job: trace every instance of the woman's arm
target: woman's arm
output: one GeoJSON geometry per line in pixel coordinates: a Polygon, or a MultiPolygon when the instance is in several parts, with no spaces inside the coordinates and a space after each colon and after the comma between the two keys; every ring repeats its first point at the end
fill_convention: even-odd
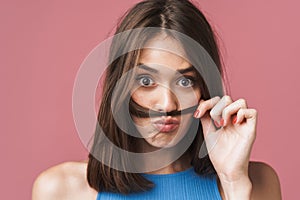
{"type": "Polygon", "coordinates": [[[279,179],[274,169],[270,166],[264,163],[260,162],[250,162],[249,167],[249,176],[252,183],[252,188],[251,199],[254,200],[280,200],[282,199],[279,179]]]}
{"type": "MultiPolygon", "coordinates": [[[[279,179],[276,173],[273,168],[266,164],[261,162],[250,162],[249,165],[249,179],[251,182],[251,190],[250,197],[248,197],[252,200],[282,200],[279,179]]],[[[226,199],[224,192],[224,190],[221,185],[220,180],[218,180],[219,187],[222,199],[226,199]]],[[[243,184],[241,184],[241,187],[243,187],[243,184]]]]}

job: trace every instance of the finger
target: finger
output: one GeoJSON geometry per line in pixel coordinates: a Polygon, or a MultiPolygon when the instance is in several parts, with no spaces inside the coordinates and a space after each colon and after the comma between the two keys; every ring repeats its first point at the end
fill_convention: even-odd
{"type": "Polygon", "coordinates": [[[231,116],[236,113],[242,108],[247,108],[247,105],[245,100],[243,99],[239,99],[225,107],[222,112],[222,120],[223,120],[221,124],[224,126],[225,126],[229,124],[231,120],[231,116]]]}
{"type": "Polygon", "coordinates": [[[226,95],[224,96],[223,96],[221,100],[214,106],[210,112],[210,114],[212,118],[215,122],[218,127],[222,125],[221,119],[222,113],[225,108],[226,107],[232,103],[232,100],[230,96],[226,95]]]}
{"type": "Polygon", "coordinates": [[[221,98],[219,96],[215,96],[217,97],[214,97],[210,99],[205,101],[206,100],[201,100],[199,103],[199,105],[197,109],[194,114],[195,119],[196,118],[199,118],[203,116],[206,112],[207,111],[209,110],[216,105],[221,98]]]}
{"type": "Polygon", "coordinates": [[[240,124],[245,118],[247,122],[254,122],[255,124],[257,117],[257,111],[254,109],[242,109],[244,108],[240,109],[237,113],[236,123],[234,124],[240,124]]]}

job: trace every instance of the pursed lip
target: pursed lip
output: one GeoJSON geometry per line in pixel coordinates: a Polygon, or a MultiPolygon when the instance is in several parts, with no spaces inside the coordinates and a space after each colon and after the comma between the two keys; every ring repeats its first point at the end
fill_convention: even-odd
{"type": "Polygon", "coordinates": [[[164,133],[168,133],[173,131],[178,128],[179,124],[180,124],[178,119],[174,118],[169,118],[167,119],[160,119],[153,122],[154,127],[160,132],[164,133]]]}

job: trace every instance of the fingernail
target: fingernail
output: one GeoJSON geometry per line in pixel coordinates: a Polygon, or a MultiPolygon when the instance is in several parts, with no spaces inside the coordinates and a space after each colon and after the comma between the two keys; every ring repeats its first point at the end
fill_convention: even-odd
{"type": "Polygon", "coordinates": [[[197,118],[200,112],[199,110],[196,110],[194,114],[194,117],[197,118]]]}
{"type": "Polygon", "coordinates": [[[233,124],[236,124],[237,120],[237,116],[234,116],[233,120],[233,124]]]}
{"type": "Polygon", "coordinates": [[[220,122],[220,126],[224,126],[225,122],[224,119],[221,119],[220,122]]]}
{"type": "Polygon", "coordinates": [[[215,126],[219,128],[220,126],[217,121],[214,120],[214,122],[215,126]]]}

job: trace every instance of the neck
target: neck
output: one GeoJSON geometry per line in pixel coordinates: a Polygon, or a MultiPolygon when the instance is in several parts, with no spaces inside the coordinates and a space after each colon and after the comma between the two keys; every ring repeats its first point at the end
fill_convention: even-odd
{"type": "Polygon", "coordinates": [[[148,173],[149,174],[170,174],[178,172],[183,171],[191,167],[191,156],[187,153],[185,153],[177,160],[169,165],[158,170],[153,171],[148,173]]]}

